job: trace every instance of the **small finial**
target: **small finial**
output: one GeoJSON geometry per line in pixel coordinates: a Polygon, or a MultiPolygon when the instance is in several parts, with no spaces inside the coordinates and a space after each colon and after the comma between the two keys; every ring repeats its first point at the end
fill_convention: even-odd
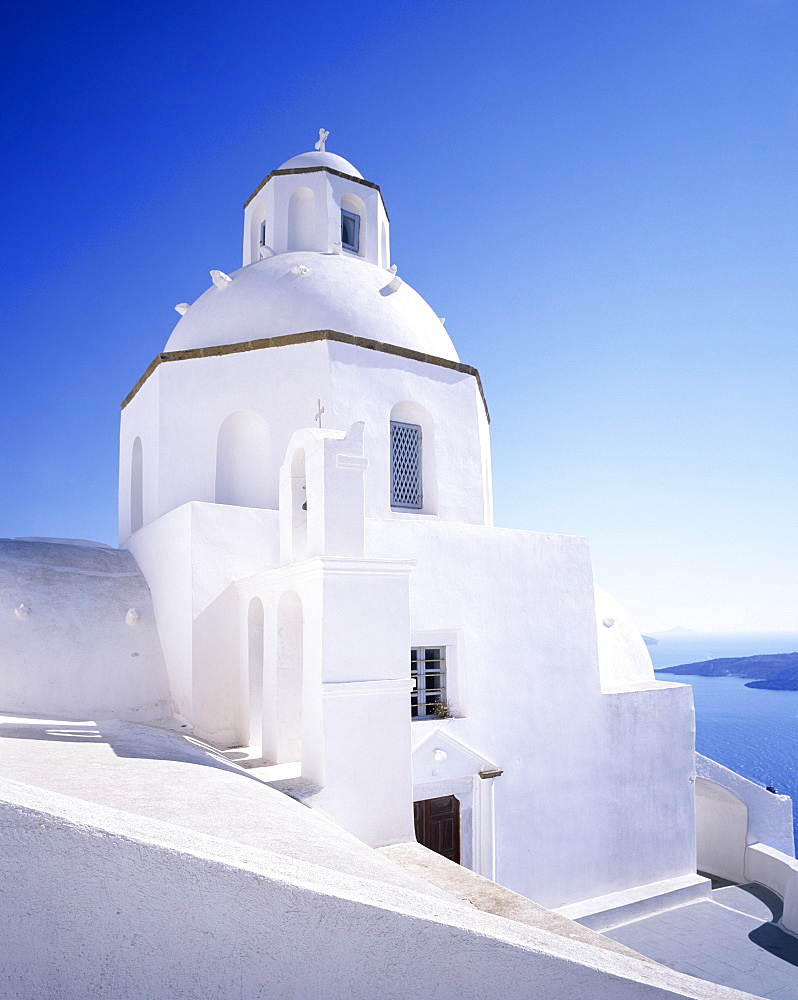
{"type": "Polygon", "coordinates": [[[183,303],[176,304],[174,308],[181,316],[186,314],[186,313],[190,307],[189,303],[183,302],[183,303]]]}
{"type": "Polygon", "coordinates": [[[329,136],[329,131],[328,131],[320,127],[319,132],[319,140],[316,142],[315,147],[318,151],[322,152],[326,152],[325,145],[326,141],[329,136]]]}
{"type": "Polygon", "coordinates": [[[214,284],[217,288],[224,289],[232,282],[232,278],[225,273],[219,270],[211,270],[210,275],[214,284]]]}
{"type": "Polygon", "coordinates": [[[23,602],[16,607],[13,610],[14,615],[18,618],[23,618],[28,617],[29,609],[23,602]]]}
{"type": "Polygon", "coordinates": [[[125,621],[128,626],[132,626],[137,625],[140,619],[140,616],[138,612],[135,608],[130,608],[127,612],[125,617],[125,621]]]}

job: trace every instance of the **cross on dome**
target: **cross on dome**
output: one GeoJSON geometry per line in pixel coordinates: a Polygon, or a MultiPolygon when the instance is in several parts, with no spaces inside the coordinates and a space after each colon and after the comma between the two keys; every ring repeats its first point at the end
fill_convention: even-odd
{"type": "Polygon", "coordinates": [[[325,152],[326,150],[325,144],[330,132],[322,128],[319,128],[319,139],[315,145],[315,149],[321,152],[325,152]]]}

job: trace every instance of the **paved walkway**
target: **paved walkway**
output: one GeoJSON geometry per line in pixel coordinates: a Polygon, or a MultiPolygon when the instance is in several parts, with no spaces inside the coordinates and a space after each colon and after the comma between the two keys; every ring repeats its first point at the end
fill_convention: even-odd
{"type": "Polygon", "coordinates": [[[781,914],[781,901],[776,895],[759,885],[750,884],[713,889],[709,900],[702,900],[611,929],[605,935],[673,969],[772,1000],[798,1000],[798,939],[784,933],[775,925],[781,914]]]}

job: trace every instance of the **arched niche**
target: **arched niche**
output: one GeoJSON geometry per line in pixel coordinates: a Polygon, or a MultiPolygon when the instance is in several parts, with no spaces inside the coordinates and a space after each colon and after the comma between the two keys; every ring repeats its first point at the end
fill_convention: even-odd
{"type": "Polygon", "coordinates": [[[307,529],[308,505],[305,454],[304,449],[298,449],[293,456],[291,466],[291,500],[292,522],[292,560],[296,562],[305,559],[307,555],[307,529]]]}
{"type": "Polygon", "coordinates": [[[136,437],[133,444],[131,458],[130,499],[130,534],[138,531],[143,525],[143,451],[141,439],[136,437]]]}
{"type": "Polygon", "coordinates": [[[283,593],[278,603],[277,614],[276,717],[276,764],[301,760],[301,742],[304,646],[303,637],[303,611],[301,599],[294,591],[283,593]]]}
{"type": "Polygon", "coordinates": [[[276,476],[272,467],[271,447],[269,426],[261,415],[251,410],[239,410],[230,414],[221,425],[217,439],[215,500],[218,504],[276,509],[277,491],[276,476]]]}
{"type": "Polygon", "coordinates": [[[251,747],[263,746],[263,681],[264,659],[264,610],[262,601],[256,597],[249,602],[247,621],[248,650],[247,663],[248,723],[248,742],[251,747]]]}
{"type": "MultiPolygon", "coordinates": [[[[418,426],[421,430],[421,481],[423,501],[421,507],[416,509],[416,513],[438,513],[438,487],[436,461],[435,432],[434,423],[430,414],[424,407],[413,401],[401,401],[394,405],[390,414],[389,433],[387,449],[389,454],[389,475],[393,474],[391,458],[390,423],[396,422],[418,426]]],[[[388,496],[391,497],[391,482],[388,486],[388,496]]],[[[402,510],[399,506],[394,510],[402,510]]]]}
{"type": "Polygon", "coordinates": [[[315,198],[313,191],[307,187],[302,187],[294,191],[290,198],[288,210],[288,222],[287,247],[289,251],[314,250],[316,241],[315,198]]]}

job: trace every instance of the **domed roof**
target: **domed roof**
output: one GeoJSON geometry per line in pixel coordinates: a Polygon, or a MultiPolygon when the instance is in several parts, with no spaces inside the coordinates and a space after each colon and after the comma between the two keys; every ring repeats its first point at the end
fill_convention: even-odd
{"type": "Polygon", "coordinates": [[[348,161],[339,155],[325,151],[311,151],[294,156],[282,164],[278,169],[282,170],[315,167],[328,167],[354,177],[362,179],[362,174],[348,161]]]}
{"type": "Polygon", "coordinates": [[[440,319],[419,294],[403,281],[395,292],[390,286],[394,275],[380,267],[347,255],[305,251],[284,253],[260,260],[232,273],[232,280],[224,289],[212,285],[186,312],[174,329],[164,349],[168,352],[210,347],[327,329],[401,347],[452,361],[459,360],[453,344],[440,319]]]}

